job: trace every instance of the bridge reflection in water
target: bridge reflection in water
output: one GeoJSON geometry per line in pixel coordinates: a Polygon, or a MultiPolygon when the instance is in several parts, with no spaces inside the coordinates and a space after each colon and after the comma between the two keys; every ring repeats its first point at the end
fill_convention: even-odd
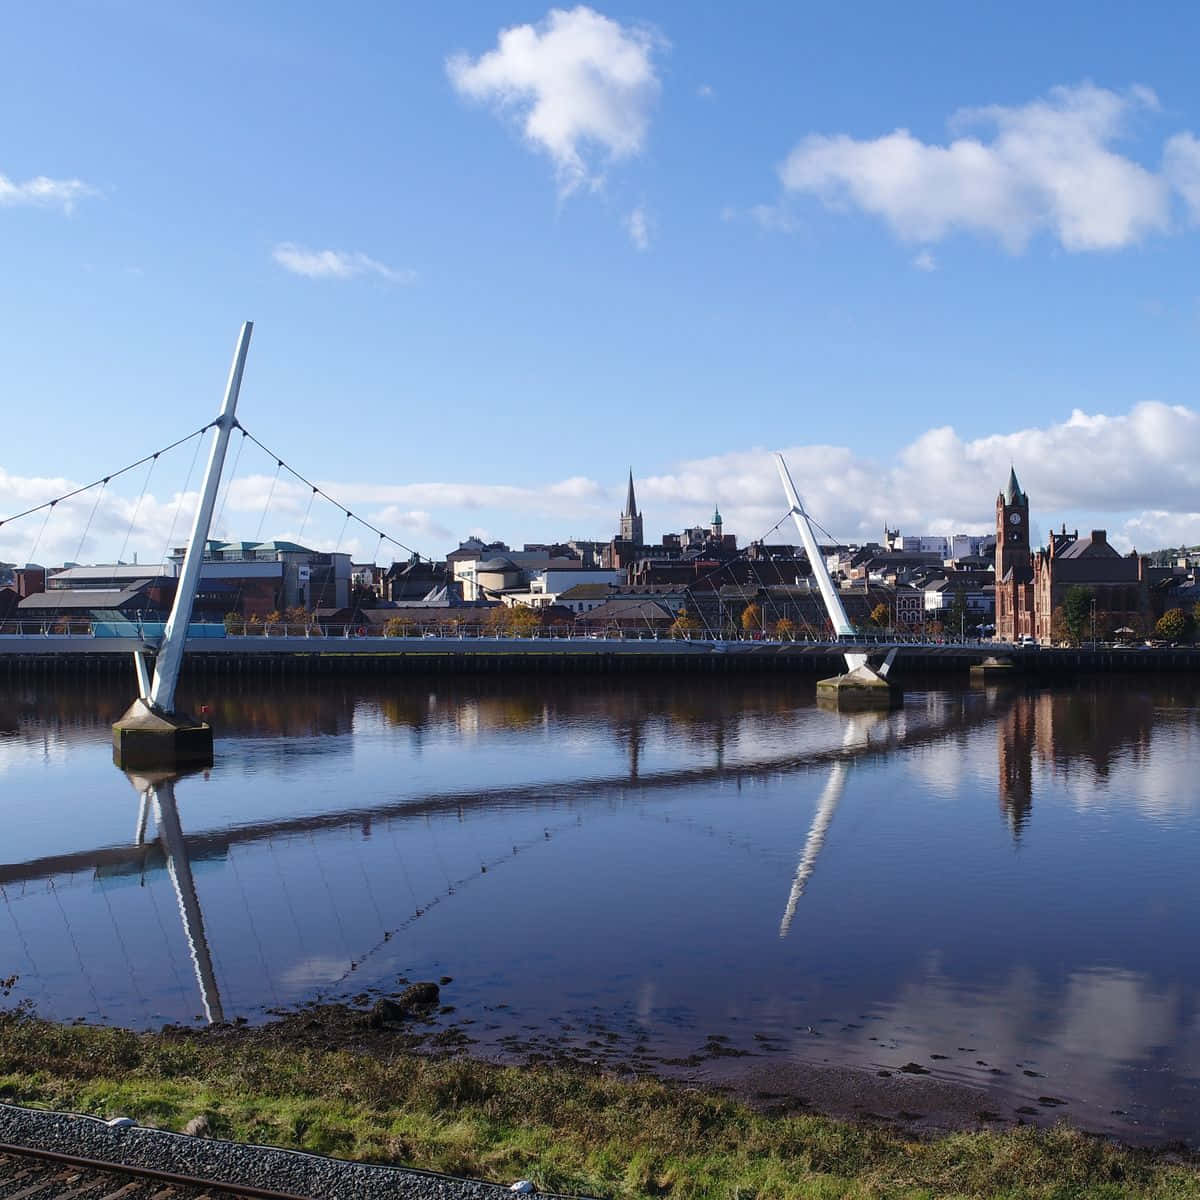
{"type": "Polygon", "coordinates": [[[166,858],[166,865],[173,886],[206,1020],[210,1023],[224,1022],[225,1018],[202,913],[176,803],[175,783],[184,773],[163,771],[142,773],[126,770],[127,776],[140,796],[135,845],[144,846],[148,816],[152,813],[156,824],[157,836],[166,858]]]}

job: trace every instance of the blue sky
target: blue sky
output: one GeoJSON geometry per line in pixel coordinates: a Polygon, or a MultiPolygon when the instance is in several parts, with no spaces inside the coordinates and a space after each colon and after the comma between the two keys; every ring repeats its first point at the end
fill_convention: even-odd
{"type": "MultiPolygon", "coordinates": [[[[783,512],[766,449],[787,448],[802,492],[821,521],[842,536],[878,535],[885,518],[911,532],[988,527],[996,491],[1014,461],[1040,524],[1105,525],[1124,546],[1200,540],[1200,424],[1193,392],[1200,365],[1200,90],[1194,69],[1200,9],[1106,5],[848,6],[645,4],[552,10],[539,5],[90,5],[24,6],[8,13],[0,168],[0,310],[6,419],[0,439],[0,510],[6,513],[116,467],[204,422],[215,410],[240,320],[256,321],[240,416],[271,447],[422,552],[441,554],[471,531],[520,541],[612,534],[630,464],[651,534],[706,518],[715,499],[742,539],[763,533],[783,512]]],[[[246,451],[221,532],[250,538],[258,527],[275,463],[246,451]]],[[[191,458],[164,464],[133,521],[132,545],[153,558],[191,458]]],[[[107,497],[83,559],[117,553],[141,479],[107,497]]],[[[277,487],[262,535],[295,536],[303,521],[304,494],[277,487]]],[[[57,516],[38,555],[74,556],[83,507],[57,516]]],[[[332,545],[342,528],[334,513],[314,513],[304,537],[332,545]]],[[[0,558],[24,558],[26,530],[0,527],[0,558]]],[[[375,541],[349,533],[346,545],[365,554],[375,541]]]]}

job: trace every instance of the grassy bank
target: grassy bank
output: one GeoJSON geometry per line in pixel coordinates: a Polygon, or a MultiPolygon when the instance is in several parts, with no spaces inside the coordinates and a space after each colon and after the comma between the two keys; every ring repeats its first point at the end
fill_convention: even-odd
{"type": "Polygon", "coordinates": [[[545,1189],[617,1197],[768,1197],[777,1200],[842,1197],[1195,1197],[1200,1200],[1200,1176],[1194,1168],[1060,1129],[1047,1132],[1029,1128],[955,1135],[919,1142],[888,1130],[804,1114],[771,1117],[724,1098],[652,1082],[620,1082],[568,1069],[501,1068],[464,1059],[368,1055],[237,1035],[135,1034],[120,1030],[59,1026],[22,1015],[0,1013],[0,1099],[109,1116],[127,1114],[146,1124],[178,1130],[199,1114],[207,1117],[213,1135],[505,1181],[528,1176],[545,1189]]]}

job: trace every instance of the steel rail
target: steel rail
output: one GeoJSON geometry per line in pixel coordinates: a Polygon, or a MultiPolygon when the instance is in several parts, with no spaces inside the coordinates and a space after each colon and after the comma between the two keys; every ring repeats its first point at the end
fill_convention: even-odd
{"type": "Polygon", "coordinates": [[[0,1142],[0,1154],[47,1161],[73,1167],[119,1175],[124,1174],[179,1187],[199,1188],[257,1200],[317,1200],[312,1196],[278,1191],[245,1184],[229,1183],[209,1178],[190,1176],[144,1167],[87,1158],[80,1156],[0,1142]]]}

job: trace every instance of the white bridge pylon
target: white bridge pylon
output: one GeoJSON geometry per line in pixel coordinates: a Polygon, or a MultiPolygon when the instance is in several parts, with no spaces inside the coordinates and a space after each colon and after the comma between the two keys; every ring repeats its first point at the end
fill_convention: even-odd
{"type": "MultiPolygon", "coordinates": [[[[806,511],[797,492],[782,454],[776,453],[777,467],[789,505],[790,512],[798,531],[835,634],[840,637],[853,637],[855,633],[819,548],[806,511]]],[[[868,654],[856,651],[846,651],[844,655],[848,670],[852,671],[867,664],[868,654]]]]}

